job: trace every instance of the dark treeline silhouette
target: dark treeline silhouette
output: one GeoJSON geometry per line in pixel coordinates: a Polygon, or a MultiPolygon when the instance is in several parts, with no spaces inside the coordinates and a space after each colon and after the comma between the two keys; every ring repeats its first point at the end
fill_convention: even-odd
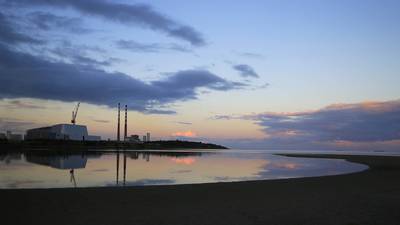
{"type": "Polygon", "coordinates": [[[202,156],[206,154],[215,154],[215,152],[211,152],[203,151],[205,152],[185,151],[174,151],[174,152],[162,150],[157,151],[151,150],[153,151],[136,151],[138,150],[132,151],[118,150],[112,151],[94,150],[70,149],[40,149],[30,150],[24,149],[26,150],[16,150],[0,151],[0,160],[7,164],[13,160],[20,160],[24,157],[28,162],[45,165],[50,165],[54,159],[61,160],[68,160],[72,158],[77,157],[84,159],[89,158],[98,158],[106,154],[114,155],[120,153],[134,160],[140,159],[144,159],[149,162],[151,156],[162,157],[172,157],[176,158],[194,156],[202,156]]]}
{"type": "Polygon", "coordinates": [[[133,150],[150,149],[160,150],[183,149],[227,149],[226,147],[214,144],[209,143],[195,142],[175,140],[165,141],[155,141],[139,143],[129,142],[105,141],[83,141],[61,140],[38,140],[20,141],[16,142],[14,141],[0,140],[0,151],[12,151],[19,150],[23,151],[28,150],[32,150],[49,149],[61,151],[68,151],[75,150],[73,151],[96,150],[118,150],[129,149],[133,150]]]}

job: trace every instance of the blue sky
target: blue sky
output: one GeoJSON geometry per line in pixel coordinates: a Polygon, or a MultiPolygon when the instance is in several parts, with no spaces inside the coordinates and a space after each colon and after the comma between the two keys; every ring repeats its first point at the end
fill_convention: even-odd
{"type": "MultiPolygon", "coordinates": [[[[391,110],[380,110],[382,118],[398,110],[400,74],[400,29],[398,25],[400,5],[399,1],[250,1],[246,2],[218,1],[196,1],[188,3],[181,1],[155,1],[143,2],[121,1],[22,1],[11,1],[3,0],[1,14],[4,21],[0,32],[3,61],[24,57],[25,61],[12,64],[3,63],[0,74],[4,87],[0,94],[0,121],[2,130],[13,129],[20,132],[31,127],[63,122],[58,120],[66,116],[54,116],[54,105],[70,114],[69,110],[78,100],[88,105],[82,110],[81,123],[88,124],[94,133],[114,139],[113,106],[119,101],[130,105],[133,115],[132,133],[152,132],[158,138],[177,138],[173,134],[192,133],[188,138],[205,140],[243,147],[241,143],[258,143],[256,147],[278,146],[275,139],[271,145],[271,134],[283,135],[254,114],[275,113],[317,112],[326,110],[332,104],[346,104],[351,107],[355,117],[361,112],[371,110],[371,105],[391,110]],[[60,76],[54,77],[48,68],[52,68],[60,76]],[[35,115],[49,115],[47,120],[35,115]],[[25,74],[20,72],[20,67],[26,68],[25,74]],[[98,124],[93,120],[110,122],[98,124]],[[98,116],[93,119],[93,111],[98,116]],[[52,85],[46,84],[47,79],[52,85]]],[[[341,137],[341,140],[322,140],[333,142],[337,141],[368,142],[341,137]]],[[[311,148],[317,139],[314,135],[304,146],[311,148]]],[[[294,140],[280,140],[285,147],[294,140]]],[[[285,126],[290,137],[297,133],[285,126]]],[[[391,135],[390,143],[400,138],[391,135]]],[[[391,131],[400,134],[397,126],[391,131]]],[[[369,140],[379,145],[377,138],[369,140]]],[[[376,127],[368,126],[373,134],[376,127]]],[[[399,122],[395,116],[391,122],[399,122]]],[[[327,146],[318,144],[318,148],[327,146]]]]}

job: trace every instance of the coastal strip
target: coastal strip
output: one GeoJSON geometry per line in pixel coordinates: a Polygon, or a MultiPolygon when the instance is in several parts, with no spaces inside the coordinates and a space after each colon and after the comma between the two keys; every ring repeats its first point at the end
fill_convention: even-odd
{"type": "Polygon", "coordinates": [[[197,224],[202,225],[215,224],[307,224],[311,225],[320,224],[344,225],[367,224],[398,224],[400,220],[400,157],[339,155],[298,155],[290,154],[289,157],[314,157],[337,158],[368,165],[369,169],[362,172],[340,175],[318,177],[257,181],[205,184],[160,186],[128,187],[41,189],[0,190],[2,224],[40,224],[44,225],[51,224],[69,225],[80,224],[90,225],[113,224],[197,224]]]}

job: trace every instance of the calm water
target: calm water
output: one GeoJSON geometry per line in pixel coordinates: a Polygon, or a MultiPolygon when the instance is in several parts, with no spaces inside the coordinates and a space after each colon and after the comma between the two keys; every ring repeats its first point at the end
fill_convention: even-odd
{"type": "Polygon", "coordinates": [[[238,151],[224,150],[220,151],[199,152],[193,151],[180,151],[159,153],[154,151],[139,152],[135,151],[123,152],[94,152],[83,154],[56,154],[49,152],[40,152],[21,154],[0,154],[0,188],[48,188],[71,187],[122,186],[177,184],[221,182],[290,178],[340,174],[366,170],[367,166],[338,159],[320,159],[287,157],[274,155],[270,153],[261,151],[238,151]]]}

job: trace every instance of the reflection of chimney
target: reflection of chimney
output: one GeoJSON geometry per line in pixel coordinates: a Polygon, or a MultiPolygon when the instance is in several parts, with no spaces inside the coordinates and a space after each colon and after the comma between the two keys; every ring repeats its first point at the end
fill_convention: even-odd
{"type": "Polygon", "coordinates": [[[123,158],[123,186],[125,186],[126,180],[126,155],[124,151],[123,158]]]}
{"type": "Polygon", "coordinates": [[[125,105],[125,120],[124,135],[124,141],[126,141],[127,137],[127,105],[125,105]]]}
{"type": "Polygon", "coordinates": [[[117,171],[116,176],[116,184],[118,187],[119,179],[119,157],[120,159],[119,154],[119,150],[117,153],[117,168],[116,173],[117,171]]]}
{"type": "Polygon", "coordinates": [[[117,128],[117,140],[119,143],[120,139],[120,103],[118,103],[118,121],[117,125],[118,123],[117,128]]]}

